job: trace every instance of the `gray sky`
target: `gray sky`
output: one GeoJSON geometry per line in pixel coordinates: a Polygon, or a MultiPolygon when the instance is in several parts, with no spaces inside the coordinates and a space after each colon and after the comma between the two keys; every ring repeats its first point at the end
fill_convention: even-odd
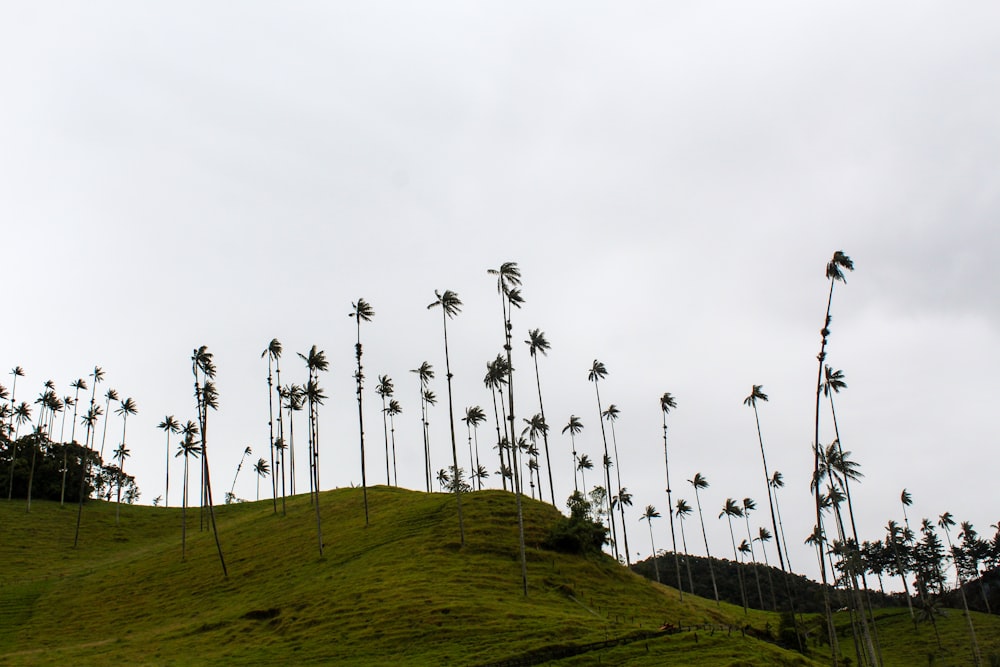
{"type": "MultiPolygon", "coordinates": [[[[163,415],[194,418],[189,356],[202,343],[216,354],[221,408],[212,418],[211,460],[219,496],[229,485],[244,446],[267,456],[266,365],[259,355],[273,336],[285,345],[283,381],[303,382],[306,371],[295,354],[317,344],[331,359],[321,417],[324,488],[360,483],[351,304],[362,296],[377,312],[363,328],[369,480],[384,483],[383,439],[374,379],[392,375],[404,412],[396,424],[401,485],[423,489],[417,380],[409,371],[426,359],[438,369],[431,423],[434,470],[450,462],[440,313],[425,311],[436,290],[456,290],[466,307],[449,327],[456,407],[491,404],[481,378],[503,344],[499,300],[486,269],[515,260],[523,270],[525,305],[514,317],[518,420],[538,411],[525,334],[538,326],[553,344],[541,370],[559,507],[572,490],[569,440],[558,433],[574,413],[586,426],[577,448],[599,462],[602,450],[594,389],[586,374],[595,357],[609,368],[600,396],[623,412],[616,428],[623,484],[635,495],[629,523],[632,552],[650,553],[637,516],[647,503],[666,511],[659,396],[669,390],[680,404],[668,419],[673,497],[694,498],[687,480],[700,471],[712,484],[702,496],[714,554],[731,555],[725,523],[715,519],[726,497],[757,499],[753,525],[768,524],[753,413],[741,403],[756,383],[772,398],[760,411],[769,464],[787,479],[780,500],[795,569],[816,577],[815,556],[800,544],[813,525],[808,492],[816,366],[826,296],[825,263],[842,248],[858,267],[835,292],[829,364],[844,370],[850,387],[836,402],[843,442],[867,477],[854,491],[862,539],[880,539],[904,486],[915,496],[911,519],[951,512],[986,533],[995,520],[995,412],[1000,392],[992,378],[1000,362],[999,240],[996,218],[1000,205],[1000,8],[986,2],[947,8],[938,3],[419,3],[69,3],[13,2],[0,9],[0,209],[7,304],[0,365],[25,367],[17,397],[32,400],[51,377],[64,395],[98,363],[120,395],[134,397],[141,412],[128,423],[129,462],[147,503],[163,492],[163,415]]],[[[245,468],[236,495],[254,498],[254,475],[245,468]]],[[[170,504],[179,504],[181,466],[174,459],[170,504]]],[[[488,429],[482,429],[481,454],[496,470],[488,429]]],[[[111,417],[109,449],[120,442],[120,419],[111,417]]],[[[664,517],[656,546],[670,546],[664,517]]],[[[688,546],[701,554],[694,522],[688,546]]],[[[822,441],[834,438],[825,411],[822,441]]]]}

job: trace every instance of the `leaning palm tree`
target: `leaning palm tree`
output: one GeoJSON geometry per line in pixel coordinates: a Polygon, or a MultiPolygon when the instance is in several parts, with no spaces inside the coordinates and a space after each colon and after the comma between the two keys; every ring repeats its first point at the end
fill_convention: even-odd
{"type": "Polygon", "coordinates": [[[379,375],[378,382],[375,391],[381,398],[382,402],[382,409],[385,451],[386,469],[386,486],[391,485],[390,468],[389,439],[388,423],[387,402],[394,394],[394,387],[391,378],[387,375],[379,375]]]}
{"type": "Polygon", "coordinates": [[[575,435],[579,434],[583,428],[583,424],[576,415],[571,415],[567,424],[562,430],[563,435],[568,431],[571,436],[571,442],[573,459],[574,481],[574,491],[579,493],[579,489],[577,482],[578,459],[575,444],[575,435]]]}
{"type": "MultiPolygon", "coordinates": [[[[734,553],[734,561],[740,561],[735,540],[734,532],[732,526],[732,517],[743,517],[743,511],[734,499],[728,497],[718,517],[726,516],[728,522],[734,553]]],[[[737,570],[742,602],[745,614],[748,613],[747,597],[746,593],[744,580],[741,567],[737,564],[737,570]]]]}
{"type": "Polygon", "coordinates": [[[179,433],[181,429],[181,425],[173,415],[166,415],[157,427],[158,428],[165,431],[166,435],[166,463],[165,467],[166,475],[165,483],[164,506],[169,508],[169,470],[170,454],[169,449],[170,439],[170,435],[179,433]]]}
{"type": "Polygon", "coordinates": [[[945,533],[948,546],[956,571],[957,585],[963,605],[964,613],[967,620],[970,634],[974,664],[977,667],[982,664],[982,659],[972,619],[970,614],[962,576],[959,566],[959,558],[950,538],[950,529],[956,525],[953,517],[950,512],[946,512],[939,517],[938,526],[942,528],[945,533]]]}
{"type": "Polygon", "coordinates": [[[905,529],[910,530],[906,508],[912,505],[913,500],[911,495],[905,487],[901,493],[900,498],[904,519],[905,529]]]}
{"type": "MultiPolygon", "coordinates": [[[[547,356],[547,352],[550,348],[550,344],[541,330],[537,328],[529,331],[529,337],[525,342],[529,347],[529,351],[534,363],[536,374],[536,385],[538,393],[540,414],[544,422],[545,416],[540,385],[540,378],[538,364],[538,352],[547,356]]],[[[553,480],[550,456],[546,429],[543,433],[543,439],[550,490],[550,495],[555,505],[555,500],[553,480]]]]}
{"type": "Polygon", "coordinates": [[[756,510],[756,502],[751,498],[747,497],[743,499],[742,506],[743,517],[745,520],[747,531],[747,548],[745,552],[750,554],[754,572],[758,595],[759,609],[764,609],[764,602],[758,567],[757,566],[756,555],[753,546],[754,539],[751,532],[749,517],[752,511],[756,510]]]}
{"type": "Polygon", "coordinates": [[[235,501],[235,486],[238,479],[238,476],[241,470],[246,457],[252,454],[252,450],[250,446],[246,446],[244,450],[234,476],[234,480],[229,495],[229,497],[235,501]]]}
{"type": "Polygon", "coordinates": [[[690,591],[694,594],[694,586],[688,551],[686,544],[686,539],[684,527],[684,523],[693,510],[691,506],[683,499],[679,498],[676,503],[675,513],[677,517],[682,537],[682,545],[685,558],[684,558],[689,581],[690,591]]]}
{"type": "MultiPolygon", "coordinates": [[[[826,348],[830,332],[832,297],[835,283],[839,281],[846,283],[844,270],[854,271],[853,261],[841,251],[836,251],[826,267],[826,277],[830,282],[829,292],[823,328],[821,330],[821,348],[817,356],[818,364],[815,406],[814,437],[812,445],[814,449],[814,476],[818,475],[821,450],[819,431],[820,425],[820,408],[822,389],[823,370],[826,357],[826,348]]],[[[826,618],[831,646],[835,645],[835,630],[827,585],[828,581],[825,564],[822,556],[825,549],[823,542],[824,536],[820,485],[816,483],[814,493],[817,535],[819,539],[816,545],[819,558],[824,607],[824,614],[826,618]]],[[[837,667],[837,655],[834,651],[833,656],[834,667],[837,667]]]]}
{"type": "MultiPolygon", "coordinates": [[[[762,390],[762,385],[752,385],[752,391],[744,400],[744,405],[752,407],[754,411],[765,479],[768,492],[769,507],[774,533],[778,535],[778,529],[777,520],[772,492],[770,482],[770,476],[767,465],[760,424],[757,401],[768,402],[768,396],[762,390]]],[[[785,571],[785,559],[779,543],[776,543],[780,566],[783,572],[785,571]]]]}
{"type": "MultiPolygon", "coordinates": [[[[604,364],[596,359],[594,359],[591,367],[588,372],[588,380],[594,383],[598,406],[598,415],[601,427],[601,431],[604,450],[604,461],[610,461],[608,445],[602,416],[603,412],[599,391],[599,381],[607,377],[607,370],[604,364]]],[[[616,534],[614,517],[610,507],[610,493],[609,495],[607,508],[609,515],[609,521],[612,537],[616,534]]],[[[610,467],[605,465],[606,489],[611,489],[610,474],[610,467]]],[[[617,545],[612,539],[612,547],[617,561],[618,555],[617,545]]]]}
{"type": "MultiPolygon", "coordinates": [[[[124,459],[128,454],[128,450],[125,448],[127,420],[128,416],[137,414],[137,407],[134,400],[130,396],[121,402],[120,407],[114,412],[123,418],[123,432],[122,441],[116,452],[115,458],[121,461],[120,467],[122,475],[124,475],[124,459]]],[[[121,492],[121,482],[119,482],[117,492],[116,525],[119,521],[121,492]]]]}
{"type": "Polygon", "coordinates": [[[428,305],[427,308],[441,307],[443,327],[445,356],[446,362],[446,380],[447,384],[450,434],[453,457],[453,469],[457,472],[454,487],[459,522],[460,544],[464,547],[464,526],[461,501],[461,485],[458,478],[459,468],[457,458],[457,449],[453,411],[452,380],[453,375],[450,370],[450,360],[448,348],[447,321],[455,317],[461,310],[462,302],[456,293],[446,289],[443,294],[435,290],[436,300],[428,305]]]}
{"type": "Polygon", "coordinates": [[[427,404],[425,398],[428,391],[429,381],[435,377],[432,365],[424,360],[419,367],[410,371],[418,375],[419,382],[421,409],[421,416],[425,462],[425,479],[426,489],[428,493],[432,491],[432,476],[430,454],[427,404]]]}
{"type": "Polygon", "coordinates": [[[658,566],[658,558],[655,546],[651,524],[651,520],[654,518],[660,518],[660,514],[653,505],[647,505],[645,511],[639,520],[646,520],[649,526],[650,537],[651,541],[652,557],[654,565],[654,570],[657,582],[660,583],[660,576],[658,566]]]}
{"type": "Polygon", "coordinates": [[[593,470],[593,463],[587,454],[584,454],[579,457],[577,467],[580,472],[581,476],[582,487],[586,490],[585,475],[585,470],[593,470]]]}
{"type": "Polygon", "coordinates": [[[318,547],[321,558],[324,548],[319,500],[319,452],[318,409],[325,397],[318,383],[318,373],[328,371],[329,364],[324,351],[318,349],[314,344],[307,355],[299,353],[299,357],[306,363],[309,375],[305,389],[305,395],[308,403],[309,431],[310,482],[311,490],[314,494],[313,503],[316,514],[318,547]]]}
{"type": "Polygon", "coordinates": [[[708,544],[702,509],[700,502],[700,490],[709,486],[707,479],[699,473],[696,473],[692,479],[688,480],[694,488],[696,496],[696,500],[703,537],[709,564],[709,570],[712,583],[714,596],[718,606],[720,606],[720,601],[710,552],[708,544]]]}
{"type": "MultiPolygon", "coordinates": [[[[615,460],[619,462],[619,466],[616,469],[616,475],[619,489],[622,489],[622,484],[620,470],[620,459],[617,448],[617,442],[615,428],[615,423],[620,415],[620,411],[615,404],[610,404],[602,414],[603,418],[611,424],[613,449],[615,454],[615,460]]],[[[624,513],[624,505],[619,505],[619,509],[623,533],[626,561],[627,567],[631,567],[626,524],[624,513]]]]}
{"type": "MultiPolygon", "coordinates": [[[[272,363],[278,360],[283,350],[280,341],[274,337],[260,356],[268,358],[268,377],[267,381],[269,402],[269,449],[271,461],[270,469],[275,469],[275,435],[274,412],[274,386],[272,372],[272,363]]],[[[277,514],[277,481],[272,476],[272,498],[273,512],[277,514]]],[[[281,415],[280,392],[279,401],[278,418],[280,423],[281,415]]],[[[280,386],[280,374],[278,380],[280,386]]]]}
{"type": "MultiPolygon", "coordinates": [[[[279,396],[284,402],[284,407],[288,412],[287,420],[289,427],[289,435],[287,446],[289,460],[288,465],[289,492],[293,497],[296,493],[296,473],[294,439],[294,413],[302,411],[304,407],[304,390],[302,386],[294,383],[279,389],[279,396]]],[[[282,450],[282,474],[285,474],[284,454],[282,450]]],[[[284,440],[283,435],[279,435],[279,440],[284,440]]],[[[283,430],[283,420],[281,426],[279,430],[283,430]]]]}
{"type": "Polygon", "coordinates": [[[270,469],[267,461],[263,458],[259,458],[258,462],[252,467],[257,476],[256,491],[256,498],[259,502],[260,497],[259,488],[261,478],[266,478],[270,472],[270,469]]]}
{"type": "MultiPolygon", "coordinates": [[[[666,481],[666,489],[668,500],[668,508],[672,507],[671,486],[669,472],[669,460],[667,442],[667,433],[668,429],[666,419],[667,416],[672,409],[676,408],[676,400],[669,392],[665,392],[660,399],[660,404],[662,415],[662,421],[665,465],[666,481]]],[[[676,539],[672,512],[667,512],[670,516],[670,526],[672,542],[672,548],[674,556],[680,599],[683,600],[683,588],[681,584],[681,575],[679,559],[676,547],[676,539]]]]}
{"type": "Polygon", "coordinates": [[[356,303],[352,303],[353,311],[347,315],[356,320],[357,328],[357,341],[355,347],[356,360],[357,366],[355,374],[359,424],[361,475],[365,514],[365,526],[369,526],[369,518],[366,476],[366,464],[362,400],[363,388],[362,346],[360,337],[361,321],[370,322],[375,310],[363,299],[359,298],[356,303]]]}
{"type": "Polygon", "coordinates": [[[189,471],[189,458],[197,458],[201,452],[201,448],[196,438],[198,432],[196,423],[189,421],[182,430],[183,438],[174,457],[184,456],[184,476],[182,494],[182,561],[186,559],[186,510],[188,505],[189,471]]]}
{"type": "MultiPolygon", "coordinates": [[[[506,424],[506,410],[503,406],[503,387],[507,382],[506,360],[499,353],[495,360],[486,363],[487,372],[484,378],[484,385],[491,390],[496,424],[497,442],[496,448],[498,452],[500,468],[501,472],[507,466],[504,459],[504,442],[508,441],[506,437],[501,431],[501,414],[503,414],[503,423],[506,424]],[[499,408],[497,397],[499,392],[499,408]]],[[[503,489],[507,490],[506,475],[501,474],[503,489]]]]}
{"type": "Polygon", "coordinates": [[[479,462],[478,449],[478,426],[487,420],[485,414],[480,406],[471,406],[466,408],[465,415],[462,419],[466,424],[467,428],[470,460],[470,470],[473,471],[473,479],[477,484],[480,491],[482,488],[481,484],[482,480],[476,473],[482,467],[479,462]],[[473,456],[473,437],[475,431],[475,456],[473,456]]]}

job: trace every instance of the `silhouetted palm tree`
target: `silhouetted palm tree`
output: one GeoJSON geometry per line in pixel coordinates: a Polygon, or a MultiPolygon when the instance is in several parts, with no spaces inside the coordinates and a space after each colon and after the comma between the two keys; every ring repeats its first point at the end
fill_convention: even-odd
{"type": "MultiPolygon", "coordinates": [[[[753,385],[751,393],[744,401],[744,405],[752,407],[754,411],[765,479],[768,493],[768,498],[773,530],[777,535],[778,531],[777,519],[774,506],[774,502],[770,482],[771,478],[768,470],[764,448],[757,404],[758,401],[767,402],[769,397],[762,390],[762,385],[753,385]]],[[[781,549],[780,543],[776,543],[780,566],[783,572],[785,571],[785,559],[781,549]]]]}
{"type": "Polygon", "coordinates": [[[503,489],[507,491],[507,476],[501,472],[508,467],[503,456],[505,447],[503,443],[508,439],[501,433],[501,414],[504,414],[503,423],[506,424],[505,408],[503,406],[503,397],[502,388],[507,383],[506,361],[499,353],[495,360],[486,364],[487,372],[484,378],[484,385],[491,390],[496,424],[497,438],[496,448],[498,452],[503,489]],[[499,408],[497,398],[498,391],[500,395],[499,408]]]}
{"type": "Polygon", "coordinates": [[[705,546],[708,559],[710,576],[712,582],[714,597],[719,607],[719,598],[712,560],[708,544],[702,509],[700,502],[700,490],[709,486],[706,478],[697,472],[692,479],[688,480],[694,488],[696,496],[696,504],[698,509],[700,522],[705,546]]]}
{"type": "MultiPolygon", "coordinates": [[[[128,416],[137,414],[137,407],[132,397],[128,397],[120,403],[120,407],[114,412],[123,418],[123,432],[122,441],[116,452],[115,458],[121,460],[120,469],[124,476],[124,458],[128,456],[128,450],[126,448],[126,437],[127,418],[128,416]]],[[[116,524],[119,520],[121,493],[121,484],[119,481],[117,492],[116,524]]]]}
{"type": "Polygon", "coordinates": [[[236,500],[235,493],[235,486],[241,469],[246,457],[252,454],[252,450],[250,446],[246,446],[244,450],[234,476],[234,480],[229,495],[234,501],[236,500]]]}
{"type": "MultiPolygon", "coordinates": [[[[591,367],[588,372],[588,380],[594,383],[598,406],[598,413],[604,449],[604,461],[610,461],[609,451],[607,443],[606,434],[602,417],[603,411],[599,393],[599,381],[607,376],[607,370],[603,363],[595,359],[591,367]]],[[[607,509],[609,514],[609,518],[612,538],[616,534],[614,517],[610,507],[610,499],[609,497],[607,509]]],[[[606,489],[612,489],[610,479],[610,467],[605,464],[606,489]]],[[[616,560],[618,557],[618,551],[614,539],[612,539],[612,546],[616,560]]]]}
{"type": "Polygon", "coordinates": [[[192,421],[188,421],[182,429],[183,438],[174,457],[184,456],[184,477],[182,495],[182,561],[186,559],[186,511],[188,504],[189,472],[189,457],[197,459],[201,451],[200,443],[195,439],[198,433],[198,426],[192,421]]]}
{"type": "Polygon", "coordinates": [[[682,536],[682,545],[685,557],[684,560],[689,579],[689,588],[694,595],[694,588],[693,579],[688,552],[686,544],[686,537],[684,527],[684,522],[691,513],[693,508],[683,499],[678,499],[676,505],[675,513],[678,519],[682,536]]]}
{"type": "Polygon", "coordinates": [[[398,474],[396,468],[396,447],[395,440],[394,417],[403,411],[400,404],[396,399],[391,399],[385,413],[389,415],[392,455],[393,479],[397,487],[399,485],[398,480],[398,474]]]}
{"type": "Polygon", "coordinates": [[[430,453],[427,404],[425,399],[428,389],[429,381],[435,377],[432,365],[424,360],[419,367],[410,371],[418,375],[420,390],[421,416],[425,461],[425,482],[427,492],[431,492],[432,489],[430,453]]]}
{"type": "Polygon", "coordinates": [[[104,410],[104,420],[102,434],[102,445],[100,451],[100,458],[103,460],[106,439],[108,420],[110,413],[110,404],[113,400],[116,402],[120,400],[118,393],[114,388],[109,388],[105,394],[106,404],[104,410]]]}
{"type": "MultiPolygon", "coordinates": [[[[275,431],[273,403],[274,387],[272,372],[272,363],[278,360],[283,350],[280,342],[277,338],[273,338],[261,355],[262,358],[266,356],[268,360],[268,377],[267,381],[269,402],[269,449],[271,461],[270,469],[275,469],[275,431]]],[[[272,476],[272,498],[273,512],[277,514],[277,483],[276,478],[272,476]]],[[[279,392],[279,403],[278,418],[281,422],[281,401],[279,392]]],[[[280,388],[280,375],[279,377],[279,390],[280,388]]],[[[259,488],[259,476],[257,485],[259,488]]],[[[283,510],[284,508],[284,497],[283,499],[283,510]]]]}
{"type": "Polygon", "coordinates": [[[964,612],[968,625],[970,634],[973,656],[974,665],[978,666],[982,664],[982,659],[980,650],[976,636],[974,625],[970,614],[964,587],[963,579],[959,567],[959,558],[957,557],[955,549],[950,538],[950,529],[956,525],[953,517],[950,512],[946,512],[939,516],[938,526],[942,528],[945,533],[948,546],[956,571],[957,585],[963,605],[964,612]]]}
{"type": "Polygon", "coordinates": [[[900,499],[903,510],[904,520],[904,524],[907,530],[911,529],[910,528],[906,511],[906,507],[911,506],[913,501],[912,496],[905,488],[901,491],[900,499]]]}
{"type": "Polygon", "coordinates": [[[165,467],[166,475],[165,483],[164,506],[169,508],[169,468],[170,456],[169,451],[170,435],[179,433],[181,429],[181,425],[173,415],[166,415],[157,428],[164,430],[166,434],[166,463],[165,467]]]}
{"type": "Polygon", "coordinates": [[[577,482],[578,459],[575,444],[575,435],[579,434],[583,428],[583,424],[576,415],[571,415],[570,419],[566,426],[562,430],[563,435],[568,431],[571,436],[571,442],[573,459],[574,481],[574,491],[579,493],[579,489],[577,482]]]}
{"type": "Polygon", "coordinates": [[[95,366],[90,376],[93,380],[90,408],[84,420],[87,426],[85,441],[82,451],[81,470],[77,518],[74,539],[74,549],[78,545],[79,531],[82,518],[82,512],[86,479],[90,476],[90,466],[93,454],[90,435],[95,432],[96,420],[103,411],[95,404],[97,385],[104,379],[104,372],[99,366],[95,366]]]}
{"type": "MultiPolygon", "coordinates": [[[[740,507],[735,500],[731,498],[727,498],[719,518],[726,515],[731,535],[732,544],[734,551],[734,561],[740,560],[737,550],[734,533],[732,526],[732,517],[742,517],[743,513],[740,507]]],[[[742,602],[745,614],[747,614],[747,599],[742,571],[738,564],[737,570],[742,602]]]]}
{"type": "Polygon", "coordinates": [[[653,563],[657,582],[660,583],[660,576],[658,566],[658,558],[655,546],[651,524],[652,518],[660,518],[660,514],[653,505],[647,505],[645,511],[639,520],[646,520],[649,526],[653,563]]]}
{"type": "Polygon", "coordinates": [[[387,486],[391,485],[390,468],[389,440],[387,399],[391,398],[395,392],[391,378],[387,375],[379,375],[375,392],[381,397],[382,403],[383,424],[385,447],[386,473],[387,486]]]}
{"type": "Polygon", "coordinates": [[[224,577],[228,577],[215,517],[208,457],[208,433],[207,425],[209,409],[218,410],[218,392],[214,383],[216,369],[213,359],[213,355],[205,345],[193,350],[191,358],[194,382],[199,431],[201,435],[201,463],[202,487],[209,511],[209,517],[224,577]]]}
{"type": "MultiPolygon", "coordinates": [[[[538,352],[547,356],[547,352],[550,348],[550,344],[541,330],[537,328],[529,331],[529,337],[525,342],[529,347],[529,351],[533,359],[536,373],[536,385],[538,392],[540,414],[544,422],[545,416],[540,385],[540,378],[538,364],[538,352]]],[[[550,487],[550,496],[555,506],[555,498],[551,462],[546,429],[543,433],[543,439],[546,458],[546,464],[550,487]]]]}
{"type": "MultiPolygon", "coordinates": [[[[853,261],[841,251],[836,251],[826,268],[826,276],[830,281],[830,286],[823,328],[821,330],[821,349],[817,356],[818,366],[816,389],[814,434],[813,446],[814,450],[814,476],[818,475],[821,451],[819,432],[820,418],[820,406],[822,390],[822,376],[826,353],[826,347],[830,333],[832,297],[834,286],[837,281],[846,282],[843,270],[854,271],[853,261]]],[[[820,485],[816,484],[814,492],[818,541],[816,545],[819,555],[822,588],[824,599],[824,613],[826,617],[831,646],[835,645],[835,630],[827,586],[828,582],[825,565],[822,555],[825,550],[822,539],[824,539],[820,485]]],[[[837,655],[834,651],[833,656],[834,667],[837,667],[837,655]]]]}
{"type": "Polygon", "coordinates": [[[480,468],[485,469],[479,462],[478,451],[478,426],[487,420],[485,414],[480,406],[471,406],[466,408],[465,415],[462,419],[467,426],[470,461],[470,468],[473,472],[473,479],[477,484],[480,491],[482,478],[477,475],[480,468]],[[473,457],[473,435],[475,431],[475,454],[473,457]]]}
{"type": "Polygon", "coordinates": [[[756,567],[757,563],[755,553],[753,549],[753,538],[750,527],[749,519],[750,513],[756,509],[756,502],[751,498],[748,497],[743,499],[742,510],[745,521],[748,534],[746,553],[750,554],[751,560],[754,565],[755,580],[758,593],[759,609],[764,609],[764,603],[759,573],[759,569],[756,567]]]}
{"type": "MultiPolygon", "coordinates": [[[[535,471],[538,471],[537,460],[538,453],[537,442],[539,436],[545,437],[548,431],[548,427],[541,413],[536,413],[532,418],[523,420],[527,425],[522,432],[522,439],[526,434],[531,442],[531,446],[528,451],[530,458],[536,462],[535,471]]],[[[539,479],[539,499],[544,500],[541,487],[541,482],[539,479]]],[[[554,505],[554,499],[551,499],[554,505]]]]}
{"type": "Polygon", "coordinates": [[[308,405],[309,429],[310,482],[311,490],[314,494],[313,501],[316,513],[318,548],[321,557],[324,549],[319,501],[320,482],[319,467],[318,408],[325,397],[318,383],[318,373],[327,371],[329,367],[325,352],[313,345],[307,355],[299,353],[299,357],[305,361],[309,374],[304,392],[308,405]]]}
{"type": "Polygon", "coordinates": [[[593,470],[593,463],[589,456],[584,454],[579,457],[577,467],[581,475],[582,486],[586,491],[585,474],[585,470],[593,470]]]}
{"type": "MultiPolygon", "coordinates": [[[[615,423],[619,417],[620,411],[615,404],[610,404],[602,414],[603,418],[611,424],[613,449],[615,454],[615,460],[620,463],[616,469],[616,475],[619,489],[622,489],[620,457],[618,453],[615,427],[615,423]]],[[[631,567],[626,523],[624,513],[624,505],[619,505],[619,510],[623,532],[626,561],[626,566],[631,567]]]]}
{"type": "Polygon", "coordinates": [[[257,476],[256,491],[256,498],[259,502],[259,486],[261,478],[266,478],[270,471],[268,463],[264,458],[259,458],[258,462],[254,465],[253,469],[257,476]]]}
{"type": "MultiPolygon", "coordinates": [[[[676,408],[676,400],[669,392],[665,392],[660,399],[660,404],[662,415],[662,421],[664,448],[666,483],[666,489],[668,500],[668,508],[672,507],[672,491],[670,482],[667,432],[668,430],[666,417],[672,409],[676,408]]],[[[681,576],[679,559],[676,547],[676,542],[675,531],[672,512],[667,512],[670,516],[670,527],[673,551],[680,598],[683,601],[683,588],[681,584],[681,576]]]]}
{"type": "MultiPolygon", "coordinates": [[[[304,406],[304,390],[302,386],[293,383],[281,389],[279,395],[283,400],[288,413],[289,435],[287,446],[289,457],[288,471],[289,487],[289,493],[294,496],[296,492],[296,474],[294,440],[294,413],[302,410],[304,406]]],[[[284,475],[285,466],[284,455],[282,451],[282,474],[284,475]]],[[[278,439],[284,439],[280,435],[278,439]]]]}
{"type": "Polygon", "coordinates": [[[369,526],[369,519],[366,476],[366,462],[362,403],[363,387],[362,346],[360,338],[360,326],[362,321],[370,322],[375,313],[371,306],[363,299],[359,298],[357,302],[352,304],[353,310],[348,316],[356,319],[357,329],[357,340],[355,348],[357,368],[355,373],[359,423],[361,474],[365,514],[365,526],[369,526]]]}

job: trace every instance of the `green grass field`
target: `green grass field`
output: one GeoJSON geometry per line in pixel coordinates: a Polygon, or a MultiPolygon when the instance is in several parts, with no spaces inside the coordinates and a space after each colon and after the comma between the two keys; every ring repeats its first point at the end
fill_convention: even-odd
{"type": "MultiPolygon", "coordinates": [[[[581,558],[543,550],[538,546],[559,515],[551,506],[525,500],[529,595],[522,594],[514,497],[501,491],[486,491],[463,496],[467,545],[460,547],[454,496],[380,487],[369,489],[371,525],[365,529],[361,489],[340,489],[321,494],[325,555],[318,556],[315,514],[306,495],[288,500],[287,516],[274,515],[270,501],[217,507],[218,526],[230,576],[223,578],[211,531],[199,531],[198,509],[188,510],[188,557],[181,561],[181,510],[124,505],[116,527],[114,505],[93,501],[85,507],[79,549],[71,547],[77,508],[37,501],[28,515],[22,502],[0,502],[0,665],[71,664],[231,665],[246,664],[441,665],[534,664],[567,665],[829,665],[829,648],[812,646],[808,657],[756,637],[778,628],[778,616],[696,598],[647,581],[604,557],[581,558]],[[669,634],[657,632],[663,623],[700,629],[669,634]]],[[[939,649],[929,623],[915,632],[906,610],[885,610],[879,632],[887,665],[924,665],[935,650],[937,665],[971,665],[965,619],[957,610],[938,623],[944,649],[939,649]]],[[[984,656],[1000,653],[1000,618],[974,615],[984,656]]],[[[854,658],[848,630],[842,653],[854,658]]]]}

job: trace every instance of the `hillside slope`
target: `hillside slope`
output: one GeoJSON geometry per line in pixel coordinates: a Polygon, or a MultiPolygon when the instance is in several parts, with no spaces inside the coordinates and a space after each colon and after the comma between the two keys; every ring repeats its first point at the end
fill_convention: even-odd
{"type": "Polygon", "coordinates": [[[545,551],[538,547],[559,515],[551,506],[525,500],[529,596],[522,595],[513,495],[490,490],[464,496],[466,546],[459,546],[454,497],[378,486],[369,490],[371,525],[365,529],[360,489],[340,489],[321,494],[325,555],[318,556],[315,515],[306,495],[288,500],[287,516],[274,515],[270,501],[218,507],[216,515],[230,576],[223,578],[211,531],[199,531],[198,510],[188,510],[187,559],[181,560],[181,509],[122,506],[120,526],[115,524],[115,505],[92,501],[85,509],[79,549],[71,548],[77,508],[37,502],[28,516],[21,503],[0,502],[0,664],[350,664],[486,665],[492,664],[612,664],[801,665],[822,664],[822,648],[817,662],[738,630],[748,623],[759,632],[777,627],[778,618],[765,612],[750,612],[686,595],[682,605],[675,590],[649,582],[604,557],[584,558],[545,551]],[[703,628],[676,634],[655,633],[664,623],[703,628]]]}

